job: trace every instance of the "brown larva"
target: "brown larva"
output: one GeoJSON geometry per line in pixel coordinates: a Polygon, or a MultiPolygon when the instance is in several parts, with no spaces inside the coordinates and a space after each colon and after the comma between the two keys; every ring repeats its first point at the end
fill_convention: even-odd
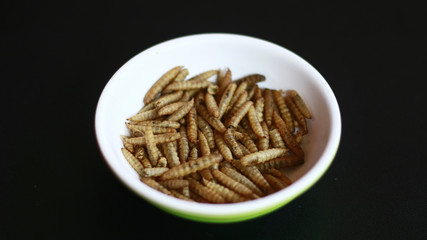
{"type": "Polygon", "coordinates": [[[182,67],[183,66],[177,66],[171,69],[159,78],[147,92],[144,98],[144,103],[147,104],[151,102],[163,89],[165,87],[172,81],[173,81],[176,76],[180,71],[182,67]]]}

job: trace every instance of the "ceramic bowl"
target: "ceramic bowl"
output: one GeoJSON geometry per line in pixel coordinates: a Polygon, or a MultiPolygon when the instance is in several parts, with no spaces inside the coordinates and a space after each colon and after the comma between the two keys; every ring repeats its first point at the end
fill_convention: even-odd
{"type": "Polygon", "coordinates": [[[95,124],[96,135],[100,150],[108,166],[124,185],[148,202],[170,213],[185,218],[205,222],[236,222],[259,217],[280,208],[306,191],[316,183],[332,163],[339,145],[341,134],[341,118],[338,104],[333,92],[327,82],[317,70],[301,57],[282,46],[254,37],[232,34],[205,33],[181,37],[158,44],[139,53],[123,65],[112,77],[106,85],[99,99],[96,111],[95,124]],[[294,183],[279,192],[254,200],[239,203],[219,204],[211,204],[191,202],[168,196],[149,187],[140,181],[137,174],[127,162],[121,152],[122,143],[119,135],[128,135],[125,123],[126,119],[136,113],[143,105],[143,98],[146,92],[160,76],[173,67],[180,65],[191,71],[189,77],[210,69],[222,69],[229,68],[232,72],[233,79],[254,73],[264,74],[266,81],[259,83],[260,87],[288,90],[293,89],[297,90],[308,106],[313,116],[308,122],[309,133],[302,142],[305,153],[305,163],[286,172],[294,183]]]}

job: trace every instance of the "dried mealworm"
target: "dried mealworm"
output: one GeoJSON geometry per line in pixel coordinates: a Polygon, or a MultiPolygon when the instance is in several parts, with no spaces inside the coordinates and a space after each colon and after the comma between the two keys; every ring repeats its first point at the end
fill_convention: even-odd
{"type": "Polygon", "coordinates": [[[287,185],[283,183],[277,178],[272,175],[267,173],[263,173],[264,178],[266,179],[275,191],[278,191],[285,188],[287,185]]]}
{"type": "Polygon", "coordinates": [[[241,82],[243,83],[237,84],[237,87],[232,98],[229,106],[232,107],[243,92],[245,92],[247,87],[247,83],[245,82],[241,82]]]}
{"type": "Polygon", "coordinates": [[[210,86],[211,85],[215,85],[211,82],[206,80],[195,80],[191,81],[175,82],[173,82],[170,84],[165,88],[165,91],[180,90],[199,89],[206,88],[210,86]]]}
{"type": "Polygon", "coordinates": [[[182,67],[183,66],[176,66],[168,71],[159,78],[147,92],[144,98],[144,103],[147,104],[151,102],[171,81],[173,81],[176,76],[180,71],[182,67]]]}
{"type": "Polygon", "coordinates": [[[151,109],[153,110],[148,110],[143,112],[137,113],[137,114],[130,117],[127,120],[135,122],[141,121],[150,120],[154,119],[158,117],[158,114],[157,109],[151,109]]]}
{"type": "Polygon", "coordinates": [[[148,156],[146,152],[144,147],[140,146],[136,146],[136,148],[134,156],[140,161],[144,168],[151,168],[152,166],[148,158],[148,156]]]}
{"type": "Polygon", "coordinates": [[[249,110],[250,106],[254,105],[252,101],[248,101],[242,105],[239,109],[234,116],[232,116],[227,125],[227,127],[232,127],[236,128],[238,124],[239,124],[241,120],[246,114],[249,110]]]}
{"type": "Polygon", "coordinates": [[[206,107],[210,115],[211,115],[217,118],[219,117],[219,111],[218,106],[215,99],[212,94],[206,93],[205,95],[205,99],[206,107]]]}
{"type": "Polygon", "coordinates": [[[264,105],[265,101],[263,97],[258,98],[260,99],[255,100],[254,106],[255,104],[256,115],[259,122],[263,122],[264,120],[263,114],[264,112],[264,105]]]}
{"type": "Polygon", "coordinates": [[[191,190],[192,191],[209,201],[213,203],[224,203],[226,202],[224,198],[220,195],[214,191],[198,182],[198,181],[191,179],[189,179],[189,186],[191,190]]]}
{"type": "Polygon", "coordinates": [[[154,167],[150,168],[145,168],[143,171],[143,176],[146,177],[155,177],[159,176],[168,170],[170,168],[164,167],[154,167]]]}
{"type": "Polygon", "coordinates": [[[216,95],[216,100],[219,104],[222,94],[223,94],[225,90],[231,82],[232,78],[232,74],[230,69],[227,69],[227,70],[221,80],[222,81],[218,83],[218,91],[216,95]]]}
{"type": "Polygon", "coordinates": [[[219,117],[217,118],[221,119],[224,114],[225,114],[227,109],[229,108],[231,101],[231,100],[234,95],[237,85],[233,83],[230,83],[224,91],[224,92],[221,96],[220,100],[218,104],[219,112],[219,117]]]}
{"type": "Polygon", "coordinates": [[[265,178],[264,178],[259,169],[253,166],[243,166],[240,161],[237,160],[233,162],[233,165],[244,175],[254,182],[264,193],[268,194],[274,191],[272,188],[265,178]]]}
{"type": "Polygon", "coordinates": [[[198,89],[192,89],[184,91],[184,93],[179,101],[188,101],[197,94],[200,90],[198,89]]]}
{"type": "Polygon", "coordinates": [[[162,108],[162,107],[174,102],[178,101],[182,98],[183,94],[183,91],[175,91],[161,96],[156,100],[154,102],[155,108],[158,109],[162,108]]]}
{"type": "Polygon", "coordinates": [[[295,138],[286,126],[286,124],[282,118],[275,112],[274,111],[273,116],[274,122],[276,127],[280,133],[288,148],[297,155],[301,157],[304,157],[304,153],[295,138]]]}
{"type": "Polygon", "coordinates": [[[169,143],[164,143],[162,144],[163,148],[163,151],[167,160],[168,164],[169,167],[173,167],[180,164],[181,163],[178,155],[176,146],[176,142],[167,142],[169,143]]]}
{"type": "Polygon", "coordinates": [[[279,131],[277,129],[273,129],[269,131],[269,133],[272,145],[275,148],[284,148],[285,150],[286,146],[285,143],[282,138],[279,131]]]}
{"type": "Polygon", "coordinates": [[[259,138],[258,141],[258,149],[262,151],[263,150],[267,150],[269,147],[270,140],[269,131],[266,122],[262,121],[264,122],[261,122],[261,126],[263,130],[264,136],[263,138],[259,138]]]}
{"type": "Polygon", "coordinates": [[[220,132],[223,133],[227,130],[226,129],[224,125],[219,119],[214,117],[209,114],[206,108],[202,105],[197,105],[199,106],[196,106],[197,111],[204,120],[208,122],[211,126],[220,132]]]}
{"type": "Polygon", "coordinates": [[[189,74],[189,70],[187,68],[183,68],[174,79],[175,82],[181,82],[185,80],[185,79],[189,74]]]}
{"type": "Polygon", "coordinates": [[[192,108],[187,115],[187,136],[189,141],[195,144],[197,143],[197,120],[196,122],[197,114],[196,110],[193,106],[192,108]]]}
{"type": "MultiPolygon", "coordinates": [[[[289,107],[290,110],[295,117],[298,123],[299,123],[299,127],[302,131],[302,133],[303,135],[307,133],[308,132],[307,127],[305,116],[303,115],[295,104],[290,97],[286,97],[285,99],[286,103],[289,107]]],[[[292,130],[291,132],[293,132],[292,130]]]]}
{"type": "Polygon", "coordinates": [[[251,127],[253,131],[259,138],[263,138],[265,136],[261,125],[259,121],[257,116],[256,111],[253,105],[251,105],[247,113],[248,119],[251,127]]]}
{"type": "MultiPolygon", "coordinates": [[[[152,126],[152,128],[153,134],[166,133],[172,133],[177,131],[173,128],[160,127],[156,126],[152,126]]],[[[126,123],[127,128],[132,131],[136,132],[145,133],[145,125],[141,125],[133,124],[126,123]]]]}
{"type": "Polygon", "coordinates": [[[248,200],[248,199],[240,195],[228,188],[222,185],[216,183],[212,181],[209,181],[205,179],[203,179],[203,183],[209,188],[220,195],[228,202],[240,202],[248,200]]]}
{"type": "Polygon", "coordinates": [[[176,102],[169,104],[165,106],[164,106],[158,110],[158,115],[160,116],[169,115],[175,112],[176,111],[185,104],[187,104],[187,102],[176,102]]]}
{"type": "Polygon", "coordinates": [[[120,136],[122,143],[123,141],[123,146],[130,152],[132,153],[135,152],[135,147],[133,143],[128,142],[129,137],[124,135],[122,135],[120,136]]]}
{"type": "Polygon", "coordinates": [[[189,111],[193,108],[194,104],[194,98],[193,98],[181,107],[166,119],[169,121],[177,121],[184,117],[184,116],[188,114],[189,111]]]}
{"type": "Polygon", "coordinates": [[[264,94],[263,96],[265,100],[264,105],[264,121],[266,121],[268,127],[270,128],[272,123],[273,115],[273,107],[274,101],[273,97],[272,90],[267,88],[268,89],[264,89],[264,94]]]}
{"type": "MultiPolygon", "coordinates": [[[[203,156],[209,156],[211,153],[207,140],[203,133],[199,130],[198,132],[198,136],[199,142],[198,140],[199,146],[200,151],[202,155],[203,156]]],[[[213,177],[211,173],[209,168],[206,168],[201,170],[200,169],[199,173],[204,179],[211,180],[213,179],[213,177]]]]}
{"type": "Polygon", "coordinates": [[[258,138],[253,131],[250,125],[250,123],[247,117],[245,117],[240,121],[240,125],[238,125],[236,129],[241,132],[244,133],[248,134],[253,140],[257,140],[258,138]]]}
{"type": "Polygon", "coordinates": [[[171,179],[169,180],[159,181],[160,184],[169,189],[180,189],[189,186],[189,184],[188,180],[182,179],[171,179]]]}
{"type": "Polygon", "coordinates": [[[238,143],[238,145],[242,151],[243,155],[243,156],[247,155],[251,153],[247,147],[241,143],[240,142],[236,142],[238,143]]]}
{"type": "Polygon", "coordinates": [[[284,96],[282,96],[282,91],[274,90],[272,90],[275,103],[277,104],[277,106],[279,109],[281,116],[284,120],[290,132],[293,132],[294,130],[293,120],[291,114],[291,113],[288,107],[288,103],[286,102],[285,101],[284,96]]]}
{"type": "Polygon", "coordinates": [[[157,166],[158,160],[161,157],[160,152],[157,147],[154,139],[154,135],[152,131],[151,122],[147,122],[146,124],[145,140],[148,154],[150,162],[151,162],[152,166],[157,166]]]}
{"type": "Polygon", "coordinates": [[[210,148],[207,140],[204,134],[199,130],[198,133],[198,140],[199,148],[201,152],[202,156],[207,156],[211,154],[210,148]]]}
{"type": "Polygon", "coordinates": [[[306,118],[311,119],[312,117],[312,116],[307,106],[302,98],[298,93],[296,90],[290,90],[289,93],[289,95],[292,99],[295,104],[301,112],[306,118]]]}
{"type": "MultiPolygon", "coordinates": [[[[180,133],[175,132],[173,133],[167,133],[155,135],[153,137],[154,142],[157,144],[174,141],[180,138],[180,133]]],[[[127,138],[124,140],[128,143],[136,145],[146,145],[146,140],[144,135],[143,137],[139,137],[127,138]]]]}
{"type": "Polygon", "coordinates": [[[233,179],[241,183],[247,187],[252,190],[253,193],[259,196],[265,195],[264,194],[259,187],[244,175],[238,171],[234,168],[232,167],[224,166],[219,170],[222,172],[233,179]]]}
{"type": "Polygon", "coordinates": [[[190,198],[190,197],[183,194],[177,191],[172,189],[173,190],[168,190],[172,193],[170,194],[175,197],[180,199],[189,201],[194,202],[194,200],[190,198]]]}
{"type": "Polygon", "coordinates": [[[288,186],[288,185],[292,184],[292,180],[287,177],[284,173],[277,169],[269,169],[267,172],[272,175],[278,178],[279,179],[288,186]]]}
{"type": "Polygon", "coordinates": [[[179,148],[178,146],[179,152],[180,163],[186,162],[189,154],[189,145],[186,130],[185,126],[181,126],[180,131],[181,138],[179,140],[179,148]]]}
{"type": "Polygon", "coordinates": [[[152,188],[156,190],[166,194],[168,195],[172,195],[172,193],[167,189],[163,186],[153,179],[149,177],[144,177],[140,179],[142,180],[141,181],[152,188]]]}
{"type": "Polygon", "coordinates": [[[225,160],[230,162],[234,160],[233,159],[232,153],[230,149],[227,145],[222,135],[222,134],[217,131],[214,131],[214,137],[216,145],[219,151],[225,160]]]}
{"type": "Polygon", "coordinates": [[[304,159],[296,155],[288,155],[273,159],[269,161],[264,162],[260,164],[254,165],[261,171],[266,171],[266,170],[274,168],[279,169],[283,168],[296,166],[304,163],[304,159]]]}
{"type": "Polygon", "coordinates": [[[265,81],[265,76],[260,74],[251,74],[241,78],[234,81],[235,83],[239,84],[243,82],[246,82],[248,86],[252,86],[259,82],[265,81]]]}
{"type": "Polygon", "coordinates": [[[250,135],[244,134],[243,135],[243,139],[242,137],[241,141],[245,147],[249,150],[250,153],[258,152],[258,149],[255,143],[249,136],[250,135]]]}
{"type": "Polygon", "coordinates": [[[172,128],[176,129],[180,128],[180,124],[175,121],[168,121],[164,120],[166,121],[151,121],[152,125],[152,127],[157,127],[172,128]]]}
{"type": "Polygon", "coordinates": [[[252,190],[247,187],[239,182],[228,176],[222,172],[218,170],[212,170],[212,173],[216,180],[225,186],[238,193],[247,196],[249,196],[253,194],[252,190]]]}
{"type": "Polygon", "coordinates": [[[213,130],[209,124],[201,117],[197,117],[196,119],[197,123],[197,127],[202,131],[208,142],[210,149],[214,149],[215,147],[215,142],[213,134],[213,130]]]}
{"type": "Polygon", "coordinates": [[[253,153],[252,153],[241,158],[240,161],[244,166],[253,165],[261,163],[275,158],[283,156],[288,152],[287,149],[277,148],[273,148],[269,149],[253,153]]]}
{"type": "Polygon", "coordinates": [[[255,101],[263,97],[262,90],[258,85],[255,85],[254,87],[255,91],[254,93],[253,100],[255,101]]]}
{"type": "Polygon", "coordinates": [[[237,141],[234,136],[233,131],[236,131],[232,129],[227,129],[224,134],[224,139],[227,144],[232,152],[236,157],[237,158],[241,159],[244,155],[237,141]]]}
{"type": "Polygon", "coordinates": [[[222,159],[222,155],[218,153],[214,153],[212,154],[207,156],[203,156],[198,158],[195,160],[190,160],[186,162],[171,168],[163,174],[160,177],[161,180],[173,179],[174,178],[182,177],[191,173],[194,172],[201,170],[221,161],[222,159]]]}
{"type": "Polygon", "coordinates": [[[138,175],[143,176],[144,172],[144,167],[140,161],[130,152],[125,148],[121,148],[123,155],[128,162],[131,166],[138,174],[138,175]]]}
{"type": "Polygon", "coordinates": [[[194,81],[207,80],[213,76],[217,74],[218,74],[218,70],[207,70],[207,71],[200,73],[187,80],[188,81],[194,81]]]}

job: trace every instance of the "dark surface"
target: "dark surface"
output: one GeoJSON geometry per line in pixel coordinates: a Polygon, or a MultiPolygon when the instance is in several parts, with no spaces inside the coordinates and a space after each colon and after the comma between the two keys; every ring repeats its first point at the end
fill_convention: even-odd
{"type": "Polygon", "coordinates": [[[47,4],[4,1],[1,5],[1,79],[3,84],[0,88],[2,116],[0,120],[0,239],[69,239],[144,238],[149,236],[162,239],[426,239],[427,206],[425,121],[426,111],[424,94],[426,58],[426,7],[406,2],[397,5],[341,4],[337,1],[327,3],[288,3],[272,5],[256,2],[252,5],[232,6],[215,2],[206,2],[188,6],[183,3],[146,5],[142,3],[91,3],[47,4]],[[246,222],[230,224],[204,224],[181,219],[170,215],[143,201],[118,181],[106,165],[98,150],[94,132],[94,118],[97,101],[107,81],[127,60],[150,46],[175,37],[204,32],[226,32],[243,34],[261,38],[284,46],[310,62],[327,80],[336,96],[341,110],[343,126],[341,145],[332,166],[312,188],[289,204],[271,214],[246,222]]]}

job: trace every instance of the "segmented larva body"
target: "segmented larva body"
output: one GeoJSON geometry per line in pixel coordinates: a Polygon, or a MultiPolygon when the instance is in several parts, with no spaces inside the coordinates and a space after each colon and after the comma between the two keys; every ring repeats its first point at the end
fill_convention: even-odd
{"type": "Polygon", "coordinates": [[[211,189],[192,179],[189,179],[189,186],[191,190],[197,194],[210,202],[217,203],[225,203],[226,201],[223,197],[211,189]]]}
{"type": "Polygon", "coordinates": [[[225,76],[222,76],[221,80],[218,84],[218,91],[216,95],[216,100],[219,104],[222,95],[229,85],[231,83],[232,79],[232,75],[230,69],[227,69],[227,70],[224,75],[225,76]]]}
{"type": "Polygon", "coordinates": [[[194,160],[190,160],[186,162],[171,168],[163,174],[160,177],[161,180],[166,180],[185,176],[193,172],[196,172],[205,168],[207,168],[212,165],[216,163],[218,163],[222,160],[222,156],[218,153],[216,153],[209,155],[200,157],[194,160]]]}
{"type": "Polygon", "coordinates": [[[203,183],[209,188],[216,192],[220,195],[228,202],[240,202],[248,200],[248,198],[246,198],[238,194],[230,189],[226,187],[216,183],[212,181],[209,181],[205,179],[203,179],[203,183]]]}
{"type": "Polygon", "coordinates": [[[288,105],[290,110],[295,117],[299,125],[299,127],[302,131],[303,135],[304,134],[308,132],[305,117],[300,111],[290,97],[286,97],[285,100],[286,104],[288,105]]]}
{"type": "Polygon", "coordinates": [[[153,167],[149,168],[144,168],[142,177],[143,176],[146,177],[156,177],[161,175],[169,169],[168,167],[153,167]]]}
{"type": "Polygon", "coordinates": [[[273,114],[274,106],[273,108],[274,101],[273,97],[272,90],[267,88],[268,89],[264,89],[263,94],[263,96],[265,100],[264,105],[264,121],[266,121],[268,127],[270,128],[272,124],[273,114]]]}
{"type": "Polygon", "coordinates": [[[147,92],[144,98],[144,103],[147,104],[151,102],[170,82],[174,80],[174,79],[178,74],[182,68],[184,66],[176,66],[168,71],[157,80],[153,85],[147,92]]]}
{"type": "Polygon", "coordinates": [[[282,92],[277,90],[273,90],[273,96],[281,115],[281,116],[284,120],[290,132],[293,132],[294,130],[293,119],[290,111],[288,107],[287,102],[286,103],[283,95],[282,97],[282,92]]]}
{"type": "Polygon", "coordinates": [[[121,150],[125,158],[131,166],[138,174],[138,175],[143,176],[144,174],[144,167],[140,161],[130,152],[125,148],[121,148],[121,150]]]}
{"type": "Polygon", "coordinates": [[[239,109],[234,116],[233,115],[227,125],[227,127],[232,127],[236,128],[239,123],[249,110],[250,106],[254,105],[252,101],[248,101],[242,105],[239,109]]]}
{"type": "Polygon", "coordinates": [[[257,116],[256,111],[253,105],[251,105],[247,113],[248,119],[251,127],[253,131],[258,137],[258,138],[262,138],[265,137],[263,130],[257,116]]]}
{"type": "Polygon", "coordinates": [[[289,155],[280,157],[255,165],[260,171],[267,171],[265,170],[276,168],[274,169],[279,169],[296,166],[304,163],[304,159],[296,155],[289,155]]]}
{"type": "Polygon", "coordinates": [[[273,148],[261,151],[252,153],[245,156],[240,159],[240,162],[245,166],[253,165],[261,163],[278,157],[284,156],[288,151],[287,149],[279,148],[273,148]]]}
{"type": "Polygon", "coordinates": [[[201,117],[197,117],[196,122],[197,120],[197,127],[202,131],[208,142],[210,149],[214,149],[215,147],[215,142],[214,137],[213,130],[209,124],[202,118],[201,117]]]}
{"type": "Polygon", "coordinates": [[[241,159],[244,155],[237,141],[234,136],[233,131],[235,130],[231,129],[227,129],[224,134],[224,139],[227,144],[232,152],[236,157],[237,158],[241,159]]]}
{"type": "Polygon", "coordinates": [[[261,126],[263,130],[264,136],[263,138],[259,138],[258,143],[258,149],[262,151],[263,150],[267,150],[269,147],[270,139],[269,130],[267,126],[266,122],[262,121],[264,122],[261,122],[261,126]]]}
{"type": "Polygon", "coordinates": [[[169,115],[175,112],[176,111],[185,104],[187,104],[187,102],[173,102],[175,103],[171,103],[162,107],[158,110],[158,115],[160,116],[169,115]]]}
{"type": "Polygon", "coordinates": [[[148,120],[155,119],[159,116],[158,113],[157,109],[151,109],[153,110],[149,110],[138,113],[135,115],[128,118],[127,120],[135,122],[148,120]]]}
{"type": "Polygon", "coordinates": [[[233,83],[229,84],[222,95],[218,104],[219,112],[219,117],[217,118],[221,119],[224,114],[225,114],[227,109],[229,108],[232,97],[233,98],[237,85],[233,83]]]}
{"type": "Polygon", "coordinates": [[[312,117],[312,116],[307,106],[302,98],[298,93],[296,90],[290,90],[289,93],[289,95],[292,99],[295,104],[301,112],[306,118],[311,119],[312,117]]]}
{"type": "Polygon", "coordinates": [[[253,193],[249,188],[237,181],[231,178],[222,172],[218,170],[212,170],[212,173],[215,179],[222,184],[227,187],[236,192],[245,196],[251,196],[253,193]]]}
{"type": "Polygon", "coordinates": [[[260,188],[256,185],[249,179],[238,171],[231,167],[224,166],[219,170],[222,172],[233,179],[241,183],[247,187],[252,190],[253,193],[259,196],[260,196],[264,195],[260,188]]]}
{"type": "Polygon", "coordinates": [[[209,114],[217,118],[219,117],[219,109],[215,99],[213,95],[206,92],[205,96],[205,100],[207,111],[208,109],[209,114]]]}
{"type": "MultiPolygon", "coordinates": [[[[157,144],[174,141],[180,138],[180,133],[175,132],[173,133],[167,133],[155,135],[153,137],[154,142],[157,144]]],[[[140,137],[138,137],[126,138],[125,141],[130,144],[137,145],[145,146],[146,144],[146,137],[144,136],[140,137]]]]}
{"type": "Polygon", "coordinates": [[[194,104],[194,99],[189,100],[187,103],[182,106],[166,119],[169,121],[177,121],[186,116],[191,109],[193,108],[194,104]]]}
{"type": "Polygon", "coordinates": [[[226,161],[230,162],[234,160],[233,159],[232,153],[230,149],[227,145],[222,135],[218,131],[214,131],[214,137],[216,145],[219,151],[226,161]]]}
{"type": "Polygon", "coordinates": [[[179,145],[178,149],[179,158],[181,163],[186,162],[189,155],[190,150],[189,148],[189,144],[188,140],[185,126],[181,126],[180,131],[181,138],[179,138],[179,145]]]}
{"type": "Polygon", "coordinates": [[[227,130],[226,129],[224,125],[219,119],[214,117],[209,114],[206,108],[202,105],[197,105],[199,106],[196,106],[197,111],[203,119],[207,122],[214,128],[220,132],[223,133],[227,130]]]}
{"type": "MultiPolygon", "coordinates": [[[[182,91],[175,91],[161,96],[156,100],[154,101],[154,105],[156,109],[159,109],[171,103],[178,101],[182,98],[184,92],[182,91]]],[[[184,102],[183,100],[182,102],[184,102]]]]}
{"type": "Polygon", "coordinates": [[[269,133],[272,145],[275,148],[284,148],[285,150],[286,146],[285,143],[282,138],[279,131],[277,129],[273,129],[269,131],[269,133]]]}
{"type": "Polygon", "coordinates": [[[196,123],[197,114],[196,109],[193,107],[191,108],[186,118],[187,120],[187,136],[189,141],[195,144],[197,143],[197,121],[196,123]]]}

